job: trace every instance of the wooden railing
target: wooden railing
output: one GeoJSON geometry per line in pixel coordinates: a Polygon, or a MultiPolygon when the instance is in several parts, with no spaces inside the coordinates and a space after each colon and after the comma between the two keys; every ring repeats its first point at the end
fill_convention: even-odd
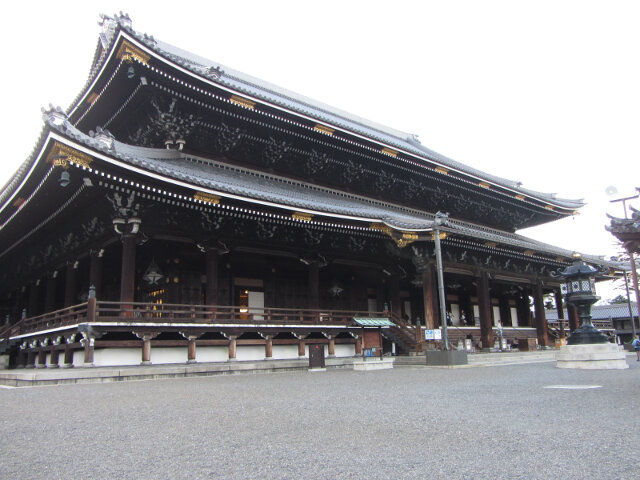
{"type": "Polygon", "coordinates": [[[235,306],[221,306],[141,303],[135,302],[114,302],[90,300],[85,303],[35,317],[24,319],[0,332],[0,340],[5,340],[11,337],[88,322],[114,323],[118,322],[164,324],[184,324],[267,325],[312,325],[353,326],[353,317],[388,317],[388,312],[370,312],[350,310],[304,309],[276,308],[246,308],[235,306]]]}
{"type": "Polygon", "coordinates": [[[34,317],[22,319],[18,323],[9,326],[0,332],[0,340],[2,340],[36,331],[43,331],[76,324],[82,322],[87,321],[87,302],[81,304],[58,310],[34,317]]]}

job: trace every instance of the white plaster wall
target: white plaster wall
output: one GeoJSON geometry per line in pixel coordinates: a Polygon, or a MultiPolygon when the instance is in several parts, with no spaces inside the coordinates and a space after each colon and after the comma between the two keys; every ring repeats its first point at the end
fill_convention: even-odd
{"type": "Polygon", "coordinates": [[[84,363],[84,349],[79,349],[81,350],[75,350],[73,353],[73,365],[76,366],[82,366],[84,363]]]}
{"type": "Polygon", "coordinates": [[[518,321],[517,310],[515,307],[511,307],[510,309],[512,324],[512,326],[517,327],[518,325],[518,321]]]}
{"type": "Polygon", "coordinates": [[[298,345],[273,345],[273,359],[298,359],[298,345]]]}
{"type": "Polygon", "coordinates": [[[188,352],[186,347],[158,347],[154,348],[152,344],[151,351],[151,355],[150,360],[152,364],[183,364],[187,362],[188,356],[188,352]]]}
{"type": "Polygon", "coordinates": [[[355,356],[355,345],[353,344],[339,344],[335,345],[335,356],[338,357],[348,357],[355,356]]]}
{"type": "Polygon", "coordinates": [[[196,361],[201,363],[210,362],[226,362],[228,359],[228,346],[210,346],[206,347],[196,347],[196,361]]]}
{"type": "MultiPolygon", "coordinates": [[[[142,359],[141,348],[133,348],[112,348],[96,349],[94,352],[94,365],[99,366],[114,366],[139,365],[142,359]]],[[[153,349],[152,351],[152,357],[153,355],[153,349]]],[[[81,360],[83,361],[83,356],[81,360]]]]}
{"type": "Polygon", "coordinates": [[[248,361],[265,360],[265,346],[237,346],[236,355],[236,359],[239,361],[248,361]]]}

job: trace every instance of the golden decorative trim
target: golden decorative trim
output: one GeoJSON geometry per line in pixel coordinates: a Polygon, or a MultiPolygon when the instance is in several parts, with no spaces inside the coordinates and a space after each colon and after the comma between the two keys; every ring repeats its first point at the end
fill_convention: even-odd
{"type": "Polygon", "coordinates": [[[24,198],[20,197],[18,197],[13,203],[12,205],[15,207],[20,208],[26,201],[24,198]]]}
{"type": "Polygon", "coordinates": [[[536,253],[532,250],[527,250],[523,252],[524,254],[530,256],[532,256],[536,253]]]}
{"type": "Polygon", "coordinates": [[[300,221],[304,221],[308,222],[312,220],[313,219],[313,215],[308,213],[300,212],[294,212],[291,216],[292,216],[292,218],[300,221]]]}
{"type": "Polygon", "coordinates": [[[68,166],[68,162],[72,162],[80,166],[89,167],[92,161],[92,158],[86,154],[66,145],[56,141],[53,146],[47,157],[46,162],[51,163],[55,166],[59,166],[65,168],[68,166]]]}
{"type": "Polygon", "coordinates": [[[196,200],[203,201],[201,202],[212,204],[216,204],[216,205],[220,203],[220,198],[219,196],[199,191],[194,194],[193,198],[196,200]]]}
{"type": "Polygon", "coordinates": [[[478,185],[483,188],[488,189],[492,188],[491,187],[491,185],[489,183],[485,182],[480,182],[478,185]]]}
{"type": "Polygon", "coordinates": [[[403,248],[412,243],[418,240],[419,237],[417,233],[413,232],[402,232],[402,236],[398,239],[394,239],[399,248],[403,248]]]}
{"type": "Polygon", "coordinates": [[[523,201],[525,200],[525,196],[520,194],[518,194],[514,197],[517,199],[523,201]]]}
{"type": "Polygon", "coordinates": [[[134,59],[145,65],[150,61],[150,55],[141,49],[137,47],[125,39],[117,51],[116,57],[125,61],[129,62],[134,59]]]}
{"type": "Polygon", "coordinates": [[[87,99],[87,103],[92,104],[98,99],[99,95],[98,93],[92,92],[87,99]]]}
{"type": "Polygon", "coordinates": [[[579,215],[581,214],[578,210],[574,210],[572,213],[572,215],[579,215]]]}
{"type": "Polygon", "coordinates": [[[391,236],[392,232],[392,228],[382,223],[371,223],[370,226],[371,229],[379,231],[384,234],[391,236]]]}
{"type": "Polygon", "coordinates": [[[394,150],[387,147],[385,147],[381,149],[382,153],[389,155],[393,157],[397,157],[398,153],[398,152],[394,150]]]}
{"type": "Polygon", "coordinates": [[[335,130],[327,126],[321,124],[317,124],[314,126],[314,130],[315,130],[328,135],[331,136],[334,134],[335,130]]]}
{"type": "Polygon", "coordinates": [[[254,109],[256,104],[256,103],[250,100],[240,96],[234,95],[233,95],[229,98],[230,102],[244,107],[250,109],[254,109]]]}
{"type": "Polygon", "coordinates": [[[488,241],[484,243],[484,245],[489,247],[494,248],[497,246],[497,243],[492,241],[488,241]]]}
{"type": "Polygon", "coordinates": [[[448,176],[449,170],[443,167],[439,166],[435,168],[435,171],[448,176]]]}
{"type": "Polygon", "coordinates": [[[554,209],[555,208],[551,205],[545,205],[544,209],[545,207],[545,209],[553,211],[554,209]]]}
{"type": "MultiPolygon", "coordinates": [[[[441,230],[439,237],[442,241],[443,240],[447,238],[447,232],[442,232],[441,230]]],[[[431,232],[431,240],[435,240],[435,232],[431,232]]]]}
{"type": "Polygon", "coordinates": [[[560,262],[565,262],[566,260],[565,258],[561,257],[557,257],[556,256],[555,261],[560,262]]]}

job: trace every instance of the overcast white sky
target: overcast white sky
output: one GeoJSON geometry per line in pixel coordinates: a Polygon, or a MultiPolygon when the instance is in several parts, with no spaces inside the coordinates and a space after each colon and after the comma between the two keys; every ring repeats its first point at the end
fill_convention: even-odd
{"type": "Polygon", "coordinates": [[[481,170],[523,182],[523,186],[567,198],[584,198],[587,203],[581,215],[519,233],[572,250],[608,256],[616,253],[613,237],[604,230],[607,212],[623,216],[621,204],[610,204],[608,200],[634,194],[640,183],[640,2],[634,1],[383,1],[207,1],[86,1],[16,2],[6,12],[1,30],[3,69],[1,78],[3,159],[0,163],[0,185],[7,181],[32,150],[42,128],[40,108],[51,103],[67,108],[85,83],[98,39],[99,13],[113,14],[121,10],[130,14],[135,29],[235,69],[394,128],[417,134],[425,146],[481,170]],[[604,193],[608,186],[615,186],[620,194],[610,197],[604,193]]]}

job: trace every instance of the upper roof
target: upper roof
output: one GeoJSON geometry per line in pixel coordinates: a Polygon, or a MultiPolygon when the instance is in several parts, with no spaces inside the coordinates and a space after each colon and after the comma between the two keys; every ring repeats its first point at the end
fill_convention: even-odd
{"type": "Polygon", "coordinates": [[[237,71],[169,44],[133,30],[130,19],[128,15],[119,14],[112,17],[103,16],[100,48],[96,52],[95,62],[86,86],[69,109],[70,116],[78,107],[80,102],[89,92],[89,88],[108,58],[107,53],[123,36],[147,52],[160,57],[206,82],[241,94],[252,99],[328,125],[333,128],[342,130],[408,153],[415,157],[476,178],[570,211],[580,208],[584,205],[584,201],[557,198],[555,194],[543,193],[523,188],[520,182],[506,179],[492,175],[456,161],[427,148],[420,144],[417,136],[375,123],[237,71]]]}

